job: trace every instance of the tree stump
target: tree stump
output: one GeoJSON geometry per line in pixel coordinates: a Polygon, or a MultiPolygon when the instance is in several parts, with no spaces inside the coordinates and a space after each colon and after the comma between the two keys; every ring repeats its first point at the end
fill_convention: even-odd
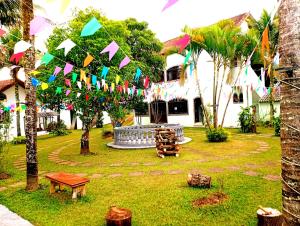
{"type": "Polygon", "coordinates": [[[282,226],[283,222],[283,217],[280,211],[270,208],[263,208],[261,207],[258,211],[257,209],[258,226],[282,226]]]}
{"type": "Polygon", "coordinates": [[[106,220],[107,226],[131,226],[131,220],[132,214],[130,210],[123,208],[119,208],[115,206],[112,206],[106,216],[106,220]]]}
{"type": "Polygon", "coordinates": [[[188,178],[187,182],[189,186],[194,187],[210,188],[211,186],[211,177],[209,176],[198,174],[188,174],[188,178]]]}

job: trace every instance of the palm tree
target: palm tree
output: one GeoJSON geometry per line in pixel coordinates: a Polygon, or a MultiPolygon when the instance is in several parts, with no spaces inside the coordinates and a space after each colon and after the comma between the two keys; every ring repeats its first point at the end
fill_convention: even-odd
{"type": "Polygon", "coordinates": [[[266,31],[267,33],[268,39],[266,44],[269,45],[269,50],[265,51],[261,51],[261,62],[265,67],[268,66],[268,75],[270,79],[270,96],[269,100],[270,106],[270,122],[273,122],[274,116],[274,96],[273,92],[274,86],[274,80],[275,80],[274,76],[273,61],[278,51],[278,47],[279,25],[279,21],[278,16],[275,16],[272,21],[271,14],[270,14],[265,10],[264,9],[259,20],[255,20],[254,18],[249,18],[249,24],[250,28],[256,32],[257,38],[263,37],[266,31]]]}
{"type": "Polygon", "coordinates": [[[19,16],[20,1],[18,0],[0,0],[0,17],[1,25],[9,26],[14,25],[19,22],[20,14],[19,16]]]}
{"type": "MultiPolygon", "coordinates": [[[[35,59],[35,55],[34,48],[30,48],[26,53],[24,57],[24,69],[26,78],[25,83],[26,102],[27,106],[25,117],[26,150],[27,172],[27,181],[26,190],[31,191],[38,189],[38,172],[37,149],[37,145],[36,141],[37,137],[37,128],[36,95],[36,91],[34,86],[32,85],[30,76],[29,75],[30,71],[34,69],[35,59]]],[[[22,0],[21,3],[22,25],[23,29],[23,40],[32,44],[34,44],[34,36],[30,36],[30,22],[33,18],[33,4],[32,0],[22,0]]]]}
{"type": "Polygon", "coordinates": [[[300,165],[299,167],[300,157],[299,153],[300,149],[300,123],[299,119],[300,111],[300,102],[299,104],[300,96],[300,60],[299,53],[300,45],[299,41],[300,25],[300,5],[298,0],[282,0],[279,10],[280,25],[279,28],[279,39],[280,65],[281,71],[287,71],[283,75],[281,86],[281,123],[282,121],[281,134],[282,162],[282,180],[283,184],[282,191],[283,213],[285,225],[295,226],[300,224],[300,165]]]}

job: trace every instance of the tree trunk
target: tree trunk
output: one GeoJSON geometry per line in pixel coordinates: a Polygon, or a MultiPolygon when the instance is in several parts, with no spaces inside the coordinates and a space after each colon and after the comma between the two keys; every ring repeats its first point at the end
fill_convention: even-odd
{"type": "MultiPolygon", "coordinates": [[[[19,69],[19,67],[12,69],[12,76],[14,80],[15,90],[15,96],[16,104],[16,108],[19,109],[20,105],[19,94],[19,88],[17,80],[18,79],[17,76],[19,69]]],[[[20,119],[20,111],[18,110],[16,112],[16,120],[17,132],[17,136],[21,136],[21,132],[20,119]]]]}
{"type": "Polygon", "coordinates": [[[60,107],[58,107],[57,112],[58,113],[57,118],[57,119],[58,124],[61,120],[60,112],[61,113],[60,107]]]}
{"type": "MultiPolygon", "coordinates": [[[[35,88],[32,84],[29,75],[30,71],[34,69],[35,61],[35,57],[34,48],[32,47],[26,51],[24,58],[24,67],[26,79],[25,82],[25,97],[27,108],[25,114],[25,123],[26,145],[26,150],[27,172],[27,181],[26,190],[33,191],[38,189],[38,170],[37,149],[37,145],[36,141],[37,135],[37,127],[36,96],[36,92],[35,88]]],[[[30,35],[30,22],[33,18],[33,4],[32,0],[22,0],[21,5],[22,16],[23,34],[23,40],[30,43],[34,46],[34,37],[30,35]]]]}
{"type": "Polygon", "coordinates": [[[274,86],[274,79],[273,68],[271,65],[270,76],[269,74],[270,78],[270,96],[269,100],[270,108],[270,124],[272,125],[274,118],[274,92],[273,94],[274,86]]]}
{"type": "Polygon", "coordinates": [[[215,129],[216,129],[218,124],[217,111],[216,101],[217,85],[217,74],[218,72],[216,64],[217,64],[215,55],[213,58],[214,66],[214,70],[213,87],[213,124],[215,129]]]}
{"type": "Polygon", "coordinates": [[[86,155],[90,154],[89,143],[89,131],[90,133],[88,126],[84,126],[84,131],[82,135],[81,142],[81,149],[80,154],[82,155],[86,155]]]}
{"type": "Polygon", "coordinates": [[[281,134],[282,162],[282,194],[284,225],[288,225],[293,226],[300,225],[300,153],[300,89],[300,56],[299,52],[300,46],[300,41],[299,37],[300,29],[300,5],[299,0],[282,0],[279,12],[280,21],[279,32],[279,50],[281,58],[280,61],[280,67],[294,67],[295,70],[282,74],[283,80],[281,84],[281,123],[282,121],[281,134]]]}

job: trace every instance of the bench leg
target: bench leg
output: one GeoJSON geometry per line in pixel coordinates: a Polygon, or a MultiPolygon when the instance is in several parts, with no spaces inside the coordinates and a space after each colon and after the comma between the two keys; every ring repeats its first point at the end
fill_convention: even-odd
{"type": "Polygon", "coordinates": [[[86,194],[86,187],[84,184],[81,188],[81,196],[85,196],[86,194]]]}
{"type": "Polygon", "coordinates": [[[55,188],[57,184],[55,182],[51,181],[50,188],[50,194],[56,193],[54,192],[56,191],[55,188]]]}
{"type": "Polygon", "coordinates": [[[64,185],[63,184],[59,184],[59,191],[63,191],[64,189],[64,185]]]}

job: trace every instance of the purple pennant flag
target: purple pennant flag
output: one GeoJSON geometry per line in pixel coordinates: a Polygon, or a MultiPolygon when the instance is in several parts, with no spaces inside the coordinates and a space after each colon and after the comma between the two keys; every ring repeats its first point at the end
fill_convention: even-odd
{"type": "Polygon", "coordinates": [[[30,35],[35,35],[35,34],[40,32],[44,30],[46,28],[50,26],[50,25],[44,17],[39,16],[35,16],[33,20],[31,20],[30,25],[30,35]]]}
{"type": "Polygon", "coordinates": [[[64,70],[64,75],[66,75],[72,71],[73,69],[73,65],[72,65],[68,63],[66,63],[64,70]]]}
{"type": "Polygon", "coordinates": [[[68,96],[71,92],[71,90],[67,90],[66,92],[66,96],[68,96]]]}
{"type": "Polygon", "coordinates": [[[57,66],[56,66],[55,70],[53,74],[54,75],[56,75],[63,69],[61,68],[57,66]]]}
{"type": "Polygon", "coordinates": [[[168,0],[168,1],[162,10],[163,11],[175,4],[178,0],[168,0]]]}
{"type": "Polygon", "coordinates": [[[114,41],[113,40],[110,44],[101,51],[101,55],[103,53],[109,52],[109,60],[111,60],[114,55],[115,55],[119,48],[118,44],[114,41]]]}
{"type": "Polygon", "coordinates": [[[123,68],[125,66],[131,61],[129,57],[127,56],[125,56],[125,57],[121,62],[119,66],[119,69],[123,68]]]}

